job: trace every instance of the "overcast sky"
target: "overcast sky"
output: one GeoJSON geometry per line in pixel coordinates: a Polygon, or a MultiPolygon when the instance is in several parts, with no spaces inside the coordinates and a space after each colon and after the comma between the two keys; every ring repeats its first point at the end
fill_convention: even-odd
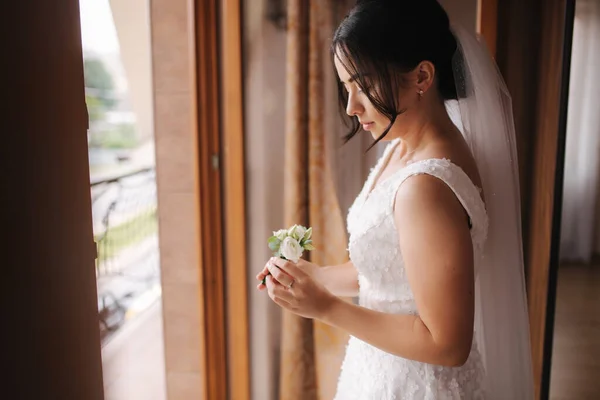
{"type": "Polygon", "coordinates": [[[119,51],[119,47],[115,28],[109,3],[109,0],[79,0],[80,6],[83,49],[102,54],[113,54],[119,51]]]}

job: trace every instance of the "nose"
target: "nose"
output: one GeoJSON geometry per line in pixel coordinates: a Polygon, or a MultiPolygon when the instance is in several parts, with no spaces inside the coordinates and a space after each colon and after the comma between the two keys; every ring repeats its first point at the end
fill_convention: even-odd
{"type": "Polygon", "coordinates": [[[358,99],[356,98],[357,96],[351,92],[348,95],[348,100],[346,108],[346,111],[347,115],[352,116],[356,116],[361,114],[364,110],[364,108],[358,99]]]}

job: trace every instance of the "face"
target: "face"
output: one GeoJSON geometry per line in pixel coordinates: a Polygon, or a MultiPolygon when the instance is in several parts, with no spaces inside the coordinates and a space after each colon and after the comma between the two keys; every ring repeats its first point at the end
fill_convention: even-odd
{"type": "Polygon", "coordinates": [[[373,105],[357,83],[354,76],[351,76],[337,56],[334,59],[338,76],[348,94],[348,102],[346,106],[346,112],[349,116],[358,118],[363,130],[368,131],[376,138],[380,136],[389,125],[390,120],[379,112],[373,105]]]}
{"type": "MultiPolygon", "coordinates": [[[[370,101],[368,97],[361,89],[353,76],[347,71],[339,57],[335,56],[334,61],[338,76],[348,94],[348,101],[346,107],[346,113],[352,117],[356,117],[365,131],[369,131],[375,140],[379,138],[390,124],[390,119],[378,111],[370,101]]],[[[425,62],[413,71],[405,74],[402,87],[398,87],[399,104],[407,111],[399,115],[389,132],[383,140],[390,140],[403,135],[402,126],[410,124],[410,120],[420,107],[416,107],[422,104],[417,93],[420,89],[427,91],[433,79],[432,63],[425,62]]]]}

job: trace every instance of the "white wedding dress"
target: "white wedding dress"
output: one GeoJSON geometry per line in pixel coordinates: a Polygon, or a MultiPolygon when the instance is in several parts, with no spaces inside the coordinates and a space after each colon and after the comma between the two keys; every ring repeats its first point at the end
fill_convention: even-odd
{"type": "MultiPolygon", "coordinates": [[[[488,218],[479,190],[461,168],[445,159],[430,159],[412,163],[372,187],[399,141],[398,138],[389,144],[365,184],[348,213],[349,249],[350,258],[358,271],[359,281],[359,304],[364,307],[386,313],[418,315],[418,311],[406,274],[393,214],[393,205],[398,188],[406,179],[418,174],[428,174],[441,180],[454,191],[470,218],[476,270],[482,253],[482,248],[487,236],[488,218]]],[[[348,344],[338,384],[335,400],[405,400],[483,399],[484,365],[475,340],[468,360],[463,366],[454,368],[432,365],[395,356],[351,336],[348,344]]]]}

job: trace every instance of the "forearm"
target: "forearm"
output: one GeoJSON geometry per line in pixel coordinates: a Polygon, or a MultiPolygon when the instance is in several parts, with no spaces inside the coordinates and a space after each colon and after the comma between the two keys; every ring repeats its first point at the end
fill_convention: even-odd
{"type": "Polygon", "coordinates": [[[344,264],[331,266],[324,266],[318,269],[315,278],[322,284],[333,294],[340,297],[354,297],[358,295],[359,288],[358,281],[358,273],[351,261],[344,264]]]}
{"type": "Polygon", "coordinates": [[[470,350],[463,346],[454,346],[437,342],[423,321],[417,316],[402,314],[388,314],[372,310],[352,304],[336,298],[332,300],[330,307],[326,310],[321,320],[326,323],[344,330],[351,335],[384,351],[403,358],[436,365],[451,366],[462,365],[466,360],[470,350]]]}

